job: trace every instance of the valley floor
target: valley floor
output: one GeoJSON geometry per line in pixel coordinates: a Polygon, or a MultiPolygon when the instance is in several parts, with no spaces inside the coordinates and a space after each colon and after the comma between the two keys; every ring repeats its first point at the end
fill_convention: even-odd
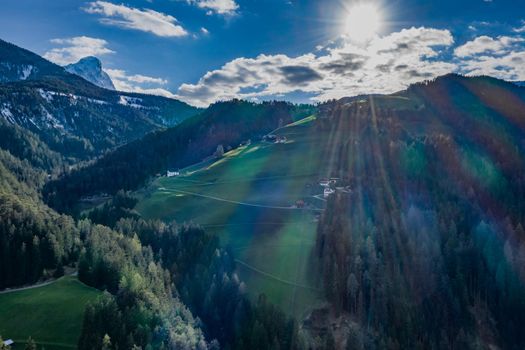
{"type": "Polygon", "coordinates": [[[207,231],[217,233],[223,244],[231,248],[236,256],[241,279],[246,283],[248,291],[254,298],[263,293],[273,302],[289,314],[302,318],[314,307],[322,303],[321,293],[309,258],[315,243],[317,216],[323,211],[324,201],[318,195],[323,192],[318,185],[318,179],[323,176],[323,170],[311,159],[319,159],[317,147],[308,130],[309,124],[315,118],[309,118],[305,121],[279,129],[274,133],[287,138],[285,143],[255,142],[230,151],[221,159],[204,162],[182,170],[180,176],[168,178],[164,177],[158,179],[148,188],[140,193],[141,201],[136,208],[144,218],[183,222],[190,220],[203,226],[207,231]]]}
{"type": "Polygon", "coordinates": [[[15,343],[14,350],[22,349],[28,337],[31,336],[39,344],[50,350],[75,349],[81,329],[85,305],[96,298],[102,292],[82,284],[75,276],[66,276],[45,285],[40,285],[6,293],[0,295],[0,333],[4,339],[13,339],[15,343]]]}

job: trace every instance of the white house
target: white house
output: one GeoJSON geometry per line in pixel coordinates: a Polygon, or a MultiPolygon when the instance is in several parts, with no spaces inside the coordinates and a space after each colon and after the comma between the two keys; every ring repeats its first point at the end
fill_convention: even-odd
{"type": "Polygon", "coordinates": [[[326,198],[328,197],[334,193],[336,192],[331,188],[325,188],[324,191],[324,197],[326,198]]]}
{"type": "Polygon", "coordinates": [[[178,171],[173,171],[173,172],[168,170],[167,173],[167,177],[172,177],[179,176],[180,174],[180,172],[178,171]]]}
{"type": "Polygon", "coordinates": [[[283,144],[287,142],[287,138],[284,136],[277,136],[276,141],[275,139],[275,143],[281,143],[283,144]]]}
{"type": "Polygon", "coordinates": [[[320,180],[319,185],[323,187],[328,187],[330,183],[329,180],[323,179],[324,180],[320,180]]]}

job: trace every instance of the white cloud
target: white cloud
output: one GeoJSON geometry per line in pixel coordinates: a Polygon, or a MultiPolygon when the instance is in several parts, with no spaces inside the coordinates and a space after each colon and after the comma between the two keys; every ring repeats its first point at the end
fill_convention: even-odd
{"type": "Polygon", "coordinates": [[[458,57],[463,58],[487,53],[496,54],[500,55],[505,53],[507,49],[511,47],[515,44],[525,41],[525,39],[516,37],[502,36],[495,38],[487,36],[479,36],[463,45],[458,47],[454,50],[454,54],[458,57]]]}
{"type": "Polygon", "coordinates": [[[491,56],[485,55],[460,63],[461,72],[470,76],[487,75],[501,79],[512,81],[525,81],[525,50],[510,53],[503,56],[491,56]]]}
{"type": "Polygon", "coordinates": [[[464,59],[459,61],[459,72],[464,74],[473,76],[478,75],[487,75],[511,81],[521,81],[525,80],[525,39],[517,37],[503,37],[493,38],[485,36],[481,36],[459,47],[455,50],[456,56],[464,59]]]}
{"type": "Polygon", "coordinates": [[[201,27],[201,33],[205,35],[209,35],[209,30],[204,27],[201,27]]]}
{"type": "Polygon", "coordinates": [[[194,105],[205,106],[218,100],[224,100],[236,97],[249,99],[281,95],[297,91],[313,94],[316,101],[368,93],[387,93],[402,89],[411,83],[435,77],[452,71],[456,68],[455,64],[439,60],[440,48],[449,48],[454,42],[450,31],[427,28],[410,28],[382,37],[377,37],[362,46],[346,42],[334,48],[329,48],[320,52],[291,57],[284,55],[261,55],[255,58],[239,58],[229,62],[219,69],[207,73],[195,84],[182,84],[177,93],[177,97],[194,105]]]}
{"type": "Polygon", "coordinates": [[[62,46],[57,48],[54,48],[46,52],[43,56],[47,59],[59,65],[64,65],[76,62],[80,59],[87,56],[100,56],[113,53],[115,52],[107,47],[108,43],[106,40],[84,36],[70,38],[52,39],[51,43],[62,46]]]}
{"type": "Polygon", "coordinates": [[[165,79],[137,74],[133,75],[129,75],[125,70],[115,69],[106,69],[106,71],[112,80],[117,90],[122,91],[143,93],[174,98],[174,96],[171,92],[161,86],[165,85],[169,82],[165,79]]]}
{"type": "Polygon", "coordinates": [[[96,1],[88,4],[84,11],[91,14],[97,14],[103,16],[100,20],[101,23],[128,29],[132,29],[151,33],[158,36],[165,37],[179,37],[186,36],[188,33],[178,22],[176,18],[170,15],[159,12],[149,9],[139,9],[111,3],[103,1],[96,1]]]}
{"type": "Polygon", "coordinates": [[[223,15],[234,15],[239,8],[239,5],[233,0],[187,0],[188,3],[196,6],[203,9],[208,10],[208,14],[212,14],[215,13],[223,15]]]}

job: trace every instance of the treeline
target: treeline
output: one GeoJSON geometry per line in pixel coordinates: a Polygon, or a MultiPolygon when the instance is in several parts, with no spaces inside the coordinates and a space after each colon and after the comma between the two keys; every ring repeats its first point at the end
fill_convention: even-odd
{"type": "Polygon", "coordinates": [[[4,119],[0,117],[0,149],[8,152],[18,159],[26,161],[33,167],[50,171],[54,169],[60,168],[63,162],[62,157],[57,153],[49,149],[46,144],[41,141],[38,136],[25,129],[9,123],[4,119]]]}
{"type": "Polygon", "coordinates": [[[156,262],[150,247],[142,245],[137,237],[127,237],[104,226],[92,226],[87,220],[79,223],[81,233],[86,237],[79,261],[79,279],[84,283],[109,292],[86,308],[81,336],[79,340],[79,349],[101,349],[106,335],[110,340],[110,348],[119,349],[131,349],[135,348],[150,349],[206,349],[207,345],[197,322],[189,311],[177,297],[176,290],[169,276],[160,264],[156,262]]]}
{"type": "Polygon", "coordinates": [[[176,127],[163,131],[150,134],[142,139],[123,146],[101,158],[95,164],[75,171],[47,184],[44,193],[47,204],[61,212],[74,213],[78,200],[84,196],[102,193],[114,194],[120,190],[131,190],[136,189],[145,183],[147,179],[159,173],[165,173],[167,169],[177,169],[196,163],[213,154],[220,144],[225,149],[237,146],[248,139],[260,137],[280,126],[313,112],[313,106],[299,106],[283,102],[266,102],[258,104],[236,100],[214,104],[198,116],[188,119],[176,127]]]}
{"type": "Polygon", "coordinates": [[[7,152],[0,149],[0,289],[37,282],[47,270],[49,274],[61,274],[64,265],[72,264],[77,260],[80,247],[80,237],[74,221],[70,217],[57,214],[42,203],[36,190],[42,183],[45,175],[40,171],[31,167],[26,161],[21,161],[7,152]]]}

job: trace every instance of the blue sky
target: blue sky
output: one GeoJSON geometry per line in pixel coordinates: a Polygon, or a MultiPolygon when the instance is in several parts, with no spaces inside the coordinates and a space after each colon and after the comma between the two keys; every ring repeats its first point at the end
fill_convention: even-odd
{"type": "MultiPolygon", "coordinates": [[[[374,0],[370,1],[332,0],[163,0],[106,1],[44,0],[3,0],[0,15],[0,38],[36,52],[59,64],[70,63],[86,55],[98,56],[118,88],[174,96],[195,105],[204,106],[215,101],[237,97],[258,100],[274,98],[296,101],[316,101],[364,93],[389,93],[403,88],[410,83],[431,78],[451,71],[466,74],[487,74],[510,80],[525,80],[525,0],[447,0],[435,1],[413,0],[374,0]],[[377,30],[364,40],[358,39],[348,21],[357,8],[364,3],[375,9],[375,21],[379,23],[377,30]]],[[[364,27],[368,26],[370,19],[364,19],[364,27]]]]}

